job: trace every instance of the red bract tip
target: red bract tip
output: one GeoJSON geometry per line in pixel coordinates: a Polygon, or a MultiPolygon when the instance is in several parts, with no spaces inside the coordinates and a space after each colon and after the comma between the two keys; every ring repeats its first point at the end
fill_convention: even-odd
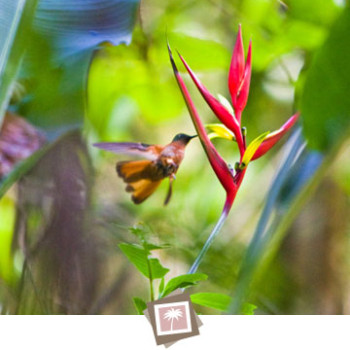
{"type": "Polygon", "coordinates": [[[251,56],[252,46],[250,41],[247,56],[247,60],[245,63],[243,42],[242,38],[241,27],[239,29],[232,57],[231,62],[229,73],[228,85],[231,96],[233,106],[238,123],[240,124],[241,114],[247,102],[249,91],[251,72],[251,64],[252,60],[251,56]]]}
{"type": "Polygon", "coordinates": [[[298,119],[300,114],[296,113],[291,117],[288,120],[281,128],[267,136],[267,138],[265,139],[257,150],[251,160],[255,160],[259,158],[267,152],[286,134],[294,125],[298,119]]]}
{"type": "Polygon", "coordinates": [[[248,49],[246,65],[245,66],[244,74],[241,85],[238,91],[237,96],[236,104],[233,104],[234,109],[237,115],[238,122],[240,122],[240,119],[241,113],[244,109],[246,105],[248,99],[250,84],[251,75],[252,61],[252,46],[251,41],[250,41],[248,49]]]}
{"type": "Polygon", "coordinates": [[[244,50],[241,29],[240,25],[237,35],[236,41],[233,52],[229,71],[228,86],[233,102],[236,100],[236,97],[239,90],[244,73],[245,60],[244,55],[244,50]]]}

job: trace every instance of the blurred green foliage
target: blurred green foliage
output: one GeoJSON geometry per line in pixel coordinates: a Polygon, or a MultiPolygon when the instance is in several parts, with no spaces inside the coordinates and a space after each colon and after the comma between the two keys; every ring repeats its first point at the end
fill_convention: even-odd
{"type": "Polygon", "coordinates": [[[349,117],[350,111],[349,86],[350,76],[350,47],[346,44],[349,40],[350,34],[350,8],[348,7],[336,22],[325,44],[315,58],[307,77],[305,85],[301,108],[304,115],[304,130],[310,147],[325,151],[331,148],[333,144],[343,141],[344,137],[349,129],[350,125],[350,121],[349,117]]]}
{"type": "MultiPolygon", "coordinates": [[[[95,49],[93,56],[83,55],[76,60],[58,54],[55,38],[48,39],[40,30],[34,31],[18,79],[25,92],[24,97],[11,106],[38,127],[44,129],[51,141],[73,127],[83,131],[89,146],[94,141],[136,141],[165,144],[178,132],[193,133],[193,127],[173,76],[166,48],[166,40],[182,54],[202,81],[214,95],[219,93],[228,98],[227,79],[231,54],[238,25],[242,25],[245,47],[250,39],[253,44],[253,71],[250,95],[243,120],[249,142],[264,131],[277,129],[291,115],[301,99],[307,136],[313,146],[323,147],[324,152],[347,125],[349,105],[346,96],[348,88],[348,10],[341,1],[325,0],[316,1],[228,0],[142,0],[130,45],[112,45],[104,40],[97,46],[88,47],[90,54],[95,49]],[[329,68],[335,60],[338,64],[335,71],[329,68]],[[328,35],[335,24],[335,34],[328,35]],[[326,45],[315,55],[326,39],[326,45]],[[57,59],[66,58],[58,64],[57,59]]],[[[177,175],[172,201],[166,209],[162,204],[167,187],[165,182],[145,204],[134,206],[115,172],[115,162],[123,158],[89,148],[95,167],[95,179],[88,216],[91,221],[84,226],[92,245],[100,260],[90,262],[100,272],[99,279],[88,280],[87,286],[97,281],[90,302],[94,305],[79,312],[106,313],[135,313],[132,297],[139,313],[150,295],[145,280],[128,262],[117,247],[121,242],[131,262],[137,254],[130,254],[134,237],[127,228],[141,221],[151,227],[152,245],[162,247],[168,243],[172,249],[152,249],[152,257],[169,269],[165,283],[161,273],[156,284],[161,295],[178,278],[185,275],[205,241],[223,206],[224,193],[209,166],[199,143],[194,141],[188,148],[184,161],[177,175]]],[[[193,289],[196,300],[223,311],[231,300],[228,296],[234,290],[241,262],[259,217],[267,189],[286,150],[281,146],[251,165],[224,229],[208,253],[199,271],[209,276],[193,289]],[[222,297],[211,299],[212,292],[222,297]]],[[[293,244],[289,238],[247,296],[246,313],[253,313],[254,304],[258,307],[255,313],[325,313],[329,310],[318,305],[303,308],[311,296],[307,289],[316,282],[304,273],[305,267],[296,265],[298,260],[310,255],[321,267],[331,263],[312,254],[316,251],[331,259],[336,249],[327,251],[327,245],[300,252],[300,247],[308,246],[309,238],[306,234],[293,244]]],[[[7,298],[7,284],[20,288],[21,282],[14,263],[16,256],[11,254],[16,204],[12,193],[0,201],[0,277],[0,303],[4,312],[6,303],[16,298],[18,290],[14,287],[7,298]]],[[[346,144],[326,178],[335,185],[329,195],[348,198],[350,169],[346,164],[346,144]]],[[[311,233],[305,228],[314,226],[326,216],[319,207],[330,209],[327,202],[311,198],[310,212],[291,232],[311,233]]],[[[199,112],[205,122],[217,122],[182,69],[182,72],[199,112]]],[[[333,215],[323,225],[343,234],[337,241],[348,248],[349,224],[346,215],[342,215],[340,228],[333,226],[333,215]]],[[[216,146],[230,164],[234,164],[239,154],[229,141],[214,140],[216,146]]],[[[326,283],[319,287],[320,296],[333,295],[331,302],[346,304],[335,292],[325,288],[326,283]]],[[[6,192],[28,168],[19,169],[0,191],[6,192]]],[[[29,223],[31,230],[41,232],[42,217],[29,223]]],[[[325,273],[317,276],[337,286],[338,281],[327,279],[325,273]]],[[[81,179],[70,178],[66,172],[66,178],[81,186],[81,179]]],[[[27,195],[35,201],[38,195],[34,190],[27,195]]],[[[340,284],[346,296],[347,278],[340,284]]],[[[37,303],[35,293],[29,293],[31,303],[37,303]]],[[[349,212],[348,207],[339,205],[339,211],[349,212]]],[[[319,229],[314,235],[329,231],[319,229]]],[[[14,307],[8,307],[11,312],[19,311],[14,307]]],[[[349,266],[343,262],[342,269],[346,270],[349,266]]],[[[350,312],[345,305],[341,312],[350,312]]],[[[219,311],[202,310],[207,313],[219,311]]]]}
{"type": "Polygon", "coordinates": [[[4,197],[0,200],[0,212],[1,212],[0,229],[0,278],[11,286],[14,283],[16,275],[13,261],[11,252],[12,238],[14,228],[15,220],[15,213],[16,209],[14,200],[10,196],[4,197]]]}

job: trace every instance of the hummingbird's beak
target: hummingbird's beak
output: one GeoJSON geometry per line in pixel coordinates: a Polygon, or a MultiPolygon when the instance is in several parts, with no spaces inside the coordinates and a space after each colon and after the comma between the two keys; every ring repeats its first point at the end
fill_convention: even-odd
{"type": "Polygon", "coordinates": [[[189,139],[194,139],[192,138],[198,137],[198,135],[194,135],[189,137],[191,138],[189,139]]]}

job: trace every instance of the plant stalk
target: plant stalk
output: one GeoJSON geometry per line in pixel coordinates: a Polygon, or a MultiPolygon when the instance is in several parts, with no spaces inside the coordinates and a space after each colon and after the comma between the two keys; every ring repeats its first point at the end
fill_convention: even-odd
{"type": "Polygon", "coordinates": [[[150,261],[147,257],[147,262],[149,274],[150,293],[150,297],[151,301],[154,301],[154,293],[153,282],[153,278],[151,268],[150,261]]]}
{"type": "Polygon", "coordinates": [[[213,241],[220,231],[227,217],[230,208],[232,204],[231,202],[228,206],[228,201],[227,199],[223,210],[220,217],[215,226],[204,245],[189,271],[188,274],[192,274],[196,272],[199,266],[202,261],[204,256],[208,250],[211,245],[213,241]]]}

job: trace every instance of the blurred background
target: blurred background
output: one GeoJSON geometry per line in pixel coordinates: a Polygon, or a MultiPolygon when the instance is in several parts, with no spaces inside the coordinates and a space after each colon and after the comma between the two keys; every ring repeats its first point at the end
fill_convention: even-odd
{"type": "MultiPolygon", "coordinates": [[[[291,147],[290,132],[265,156],[250,165],[227,222],[200,266],[200,271],[208,275],[208,279],[190,290],[198,292],[219,292],[235,297],[236,290],[244,290],[244,300],[257,306],[255,314],[350,314],[349,216],[350,211],[349,114],[348,90],[349,86],[349,7],[345,0],[304,1],[300,0],[223,0],[59,1],[42,0],[30,3],[0,1],[0,14],[13,24],[11,33],[4,22],[2,33],[0,71],[1,75],[0,104],[2,117],[0,139],[0,309],[3,314],[136,314],[132,296],[149,300],[147,279],[138,273],[118,248],[120,242],[138,242],[128,228],[142,225],[147,230],[151,241],[158,244],[169,244],[169,248],[152,252],[170,270],[165,279],[186,273],[199,252],[221,213],[225,195],[197,139],[190,143],[174,184],[173,198],[167,207],[162,206],[167,190],[167,181],[143,204],[134,206],[115,170],[115,162],[129,158],[97,150],[91,143],[109,141],[129,141],[166,144],[179,132],[193,135],[194,129],[173,75],[166,47],[166,37],[174,50],[179,50],[210,92],[229,98],[227,83],[230,60],[239,23],[242,27],[245,48],[251,38],[253,47],[253,69],[249,99],[242,121],[249,141],[264,132],[276,130],[297,110],[301,109],[303,137],[308,143],[289,172],[275,202],[268,239],[259,252],[253,256],[254,265],[247,277],[250,286],[240,288],[245,264],[249,262],[249,247],[281,166],[291,147]]],[[[175,58],[202,119],[207,123],[217,121],[175,58]]],[[[239,156],[236,145],[224,140],[215,140],[215,144],[228,163],[234,164],[239,156]]],[[[199,308],[200,313],[209,314],[219,312],[208,308],[199,308]]]]}

